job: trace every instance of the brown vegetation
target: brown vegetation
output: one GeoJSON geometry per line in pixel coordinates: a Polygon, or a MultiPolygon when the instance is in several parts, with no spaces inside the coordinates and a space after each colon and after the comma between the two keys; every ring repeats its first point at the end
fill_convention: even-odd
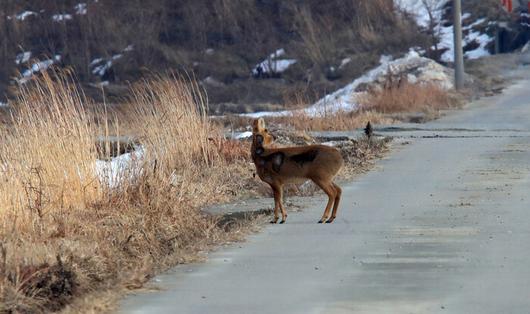
{"type": "MultiPolygon", "coordinates": [[[[226,173],[226,143],[222,141],[215,145],[207,139],[216,137],[219,133],[204,116],[204,105],[193,86],[179,80],[161,78],[153,79],[135,87],[131,101],[138,112],[136,123],[146,127],[140,135],[145,154],[130,164],[136,175],[123,175],[119,185],[110,185],[96,175],[95,168],[97,156],[96,137],[108,127],[103,115],[97,121],[86,109],[87,100],[76,88],[69,76],[46,75],[33,86],[24,89],[15,104],[12,126],[1,130],[0,159],[0,312],[45,312],[58,309],[80,296],[88,297],[97,291],[117,291],[141,286],[152,274],[171,265],[196,258],[196,253],[214,243],[241,236],[235,223],[228,229],[198,209],[201,205],[234,197],[229,192],[236,180],[226,173]]],[[[96,302],[90,305],[96,309],[100,304],[96,302]]]]}
{"type": "Polygon", "coordinates": [[[459,98],[455,92],[449,91],[442,88],[435,84],[421,84],[403,83],[398,86],[393,86],[368,92],[365,96],[360,98],[360,104],[365,108],[377,111],[383,113],[418,112],[430,112],[455,107],[459,102],[459,98]]]}
{"type": "MultiPolygon", "coordinates": [[[[67,1],[59,3],[55,1],[3,0],[0,9],[0,48],[0,95],[4,94],[11,79],[30,65],[15,65],[15,56],[24,51],[32,51],[32,58],[47,59],[51,56],[62,55],[61,65],[72,67],[90,96],[102,101],[100,89],[91,87],[87,83],[99,82],[100,78],[93,74],[89,64],[96,58],[109,58],[122,52],[122,58],[113,62],[111,79],[116,83],[105,88],[107,100],[118,101],[128,90],[122,84],[137,81],[147,72],[164,73],[169,69],[185,70],[196,74],[199,81],[212,76],[221,86],[204,85],[213,103],[239,103],[282,102],[284,95],[312,89],[314,98],[339,87],[376,64],[381,54],[402,53],[412,46],[430,46],[427,37],[422,35],[412,21],[394,11],[393,0],[359,1],[345,0],[323,1],[312,0],[300,2],[284,1],[254,1],[219,0],[211,1],[164,0],[140,1],[87,1],[86,14],[77,16],[74,6],[79,2],[67,1]],[[299,61],[281,76],[285,81],[274,79],[255,80],[251,77],[250,70],[278,48],[285,48],[288,57],[299,61]],[[72,19],[59,22],[52,21],[52,14],[71,13],[72,19]],[[27,10],[38,12],[20,21],[14,17],[27,10]],[[349,57],[351,62],[339,68],[342,59],[349,57]],[[123,53],[123,49],[131,44],[134,50],[123,53]]],[[[16,94],[18,89],[11,89],[11,94],[16,94]]]]}

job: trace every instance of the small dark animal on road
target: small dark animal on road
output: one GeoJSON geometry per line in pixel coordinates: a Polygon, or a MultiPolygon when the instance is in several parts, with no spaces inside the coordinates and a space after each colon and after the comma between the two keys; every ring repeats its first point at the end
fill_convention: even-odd
{"type": "Polygon", "coordinates": [[[369,140],[372,137],[373,133],[373,129],[371,124],[369,120],[364,130],[365,134],[369,140]]]}

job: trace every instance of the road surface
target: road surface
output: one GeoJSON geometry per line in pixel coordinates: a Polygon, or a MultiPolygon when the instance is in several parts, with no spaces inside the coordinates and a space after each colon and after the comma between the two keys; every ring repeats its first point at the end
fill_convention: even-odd
{"type": "Polygon", "coordinates": [[[333,224],[317,224],[325,204],[325,198],[300,212],[290,214],[286,224],[267,226],[262,233],[251,236],[247,242],[223,249],[211,254],[207,263],[180,266],[156,279],[162,291],[132,295],[122,302],[121,312],[130,313],[392,313],[530,313],[530,80],[523,80],[506,90],[505,94],[482,100],[432,123],[382,130],[411,143],[407,145],[395,145],[394,152],[372,171],[343,186],[343,198],[338,217],[333,224]]]}

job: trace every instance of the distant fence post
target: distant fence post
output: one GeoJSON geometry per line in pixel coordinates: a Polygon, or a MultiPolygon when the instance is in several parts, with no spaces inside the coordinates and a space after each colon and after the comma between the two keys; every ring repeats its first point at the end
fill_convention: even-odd
{"type": "Polygon", "coordinates": [[[454,37],[454,56],[455,78],[455,88],[458,90],[462,90],[464,83],[464,66],[463,59],[462,38],[461,15],[461,0],[453,0],[453,15],[454,37]]]}

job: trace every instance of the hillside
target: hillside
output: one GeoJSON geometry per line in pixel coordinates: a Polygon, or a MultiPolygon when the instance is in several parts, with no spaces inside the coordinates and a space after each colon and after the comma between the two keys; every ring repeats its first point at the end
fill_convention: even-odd
{"type": "MultiPolygon", "coordinates": [[[[347,84],[378,64],[381,55],[402,55],[413,47],[427,56],[443,62],[451,62],[443,56],[451,53],[443,43],[449,30],[445,25],[438,27],[419,21],[426,16],[421,11],[425,6],[421,0],[394,1],[390,0],[360,1],[338,0],[325,2],[313,0],[290,2],[277,0],[231,1],[226,0],[204,1],[166,0],[68,1],[31,1],[3,0],[0,9],[0,36],[2,40],[0,52],[0,101],[16,96],[18,86],[28,83],[33,76],[52,65],[72,68],[87,94],[99,101],[103,101],[102,90],[107,101],[116,102],[126,94],[128,84],[152,73],[163,73],[169,71],[185,72],[199,80],[207,92],[214,112],[242,112],[263,109],[263,104],[268,109],[281,108],[302,98],[304,102],[311,102],[347,84]]],[[[498,19],[496,0],[481,1],[470,0],[463,2],[469,25],[483,17],[498,19]]],[[[434,13],[438,14],[432,22],[448,24],[446,17],[451,11],[447,1],[435,1],[434,13]]],[[[492,49],[491,38],[486,42],[477,42],[474,37],[469,40],[467,50],[474,50],[479,45],[484,53],[492,49]]],[[[482,31],[492,33],[492,28],[482,27],[482,31]]]]}

